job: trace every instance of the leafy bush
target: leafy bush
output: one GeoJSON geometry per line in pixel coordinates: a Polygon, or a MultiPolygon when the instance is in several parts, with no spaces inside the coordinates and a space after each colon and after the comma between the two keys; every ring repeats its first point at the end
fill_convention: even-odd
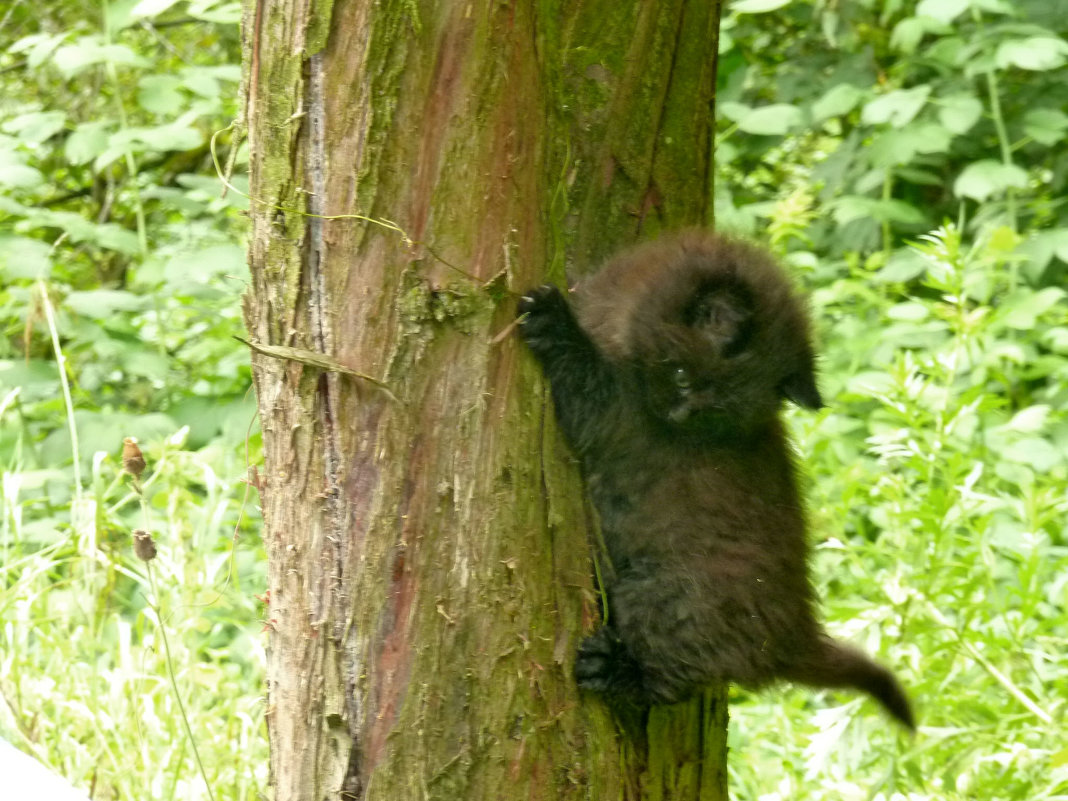
{"type": "MultiPolygon", "coordinates": [[[[254,415],[247,352],[231,335],[242,331],[239,303],[245,272],[239,195],[220,196],[208,142],[236,114],[238,4],[198,1],[104,4],[104,16],[88,19],[83,3],[15,4],[3,18],[11,44],[0,60],[0,276],[0,463],[4,472],[0,548],[0,733],[101,798],[208,798],[190,745],[194,743],[216,799],[257,799],[266,783],[266,746],[263,732],[261,610],[263,555],[256,538],[258,508],[245,497],[246,446],[255,461],[259,435],[249,434],[254,415]],[[119,451],[126,436],[138,437],[148,458],[143,506],[122,475],[119,451]],[[133,529],[150,530],[160,549],[149,573],[130,548],[133,529]],[[179,707],[183,700],[196,740],[187,738],[179,707]]],[[[223,141],[219,156],[242,162],[223,141]]]]}
{"type": "Polygon", "coordinates": [[[1059,725],[1068,679],[1068,455],[1068,421],[1063,410],[1068,391],[1068,310],[1062,289],[1012,288],[1007,254],[988,241],[967,248],[955,227],[922,237],[913,250],[922,272],[914,285],[885,280],[859,265],[813,292],[816,317],[824,322],[825,386],[831,407],[814,420],[795,415],[812,486],[810,515],[818,548],[813,570],[822,587],[831,630],[882,655],[908,685],[918,707],[921,733],[913,740],[889,727],[874,705],[859,698],[830,695],[820,704],[806,691],[782,691],[750,699],[734,708],[735,798],[1059,799],[1068,789],[1059,725]],[[788,759],[787,774],[774,765],[788,759]]]}
{"type": "Polygon", "coordinates": [[[1068,56],[1068,19],[1043,0],[926,0],[875,4],[860,0],[832,3],[738,2],[733,8],[778,9],[774,14],[737,14],[725,19],[718,107],[731,125],[724,127],[717,155],[727,179],[721,181],[720,216],[735,227],[754,229],[758,218],[772,217],[769,197],[784,197],[801,184],[824,214],[813,215],[804,233],[819,252],[835,255],[897,246],[902,235],[919,235],[945,218],[966,221],[971,232],[993,223],[1026,230],[1027,270],[1039,277],[1050,266],[1052,253],[1068,259],[1068,211],[1060,201],[1068,184],[1068,159],[1061,145],[1068,127],[1068,87],[1063,78],[1068,56]]]}
{"type": "Polygon", "coordinates": [[[830,628],[884,656],[914,694],[922,728],[914,741],[890,728],[867,700],[791,689],[741,699],[733,708],[732,797],[758,799],[1053,799],[1068,795],[1068,758],[1059,724],[1068,680],[1068,523],[1068,305],[1065,301],[1066,226],[1064,149],[1068,20],[1045,3],[990,0],[820,3],[740,0],[726,22],[720,101],[724,114],[717,212],[721,225],[764,233],[804,277],[823,329],[825,413],[793,416],[810,479],[815,577],[821,581],[830,628]]]}

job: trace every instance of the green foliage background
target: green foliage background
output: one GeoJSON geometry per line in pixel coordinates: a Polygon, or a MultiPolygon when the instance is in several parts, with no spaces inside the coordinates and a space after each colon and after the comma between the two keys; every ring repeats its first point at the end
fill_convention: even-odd
{"type": "MultiPolygon", "coordinates": [[[[1068,799],[1068,748],[1063,721],[1068,682],[1068,309],[1064,288],[1068,259],[1068,74],[1068,13],[1047,0],[735,0],[725,17],[720,70],[717,226],[755,237],[777,251],[809,291],[820,332],[825,412],[791,415],[809,485],[816,574],[831,630],[879,654],[912,690],[922,723],[915,739],[898,732],[864,698],[790,688],[734,696],[730,762],[732,794],[739,799],[1068,799]]],[[[246,351],[237,341],[245,271],[240,193],[220,194],[209,143],[238,114],[238,3],[221,0],[127,0],[89,8],[70,0],[34,5],[18,0],[0,15],[0,514],[0,733],[101,798],[209,798],[182,722],[181,698],[215,799],[254,799],[266,792],[263,683],[263,553],[258,543],[258,499],[241,482],[259,453],[246,351]],[[141,499],[120,469],[121,442],[137,436],[148,460],[141,499]],[[160,545],[151,582],[129,543],[134,528],[148,528],[160,545]],[[179,695],[172,690],[161,635],[166,631],[179,695]]],[[[215,143],[220,159],[236,163],[234,185],[243,190],[244,155],[223,131],[215,143]]]]}
{"type": "MultiPolygon", "coordinates": [[[[12,2],[0,17],[0,327],[0,468],[3,472],[0,532],[0,733],[101,799],[207,798],[178,704],[182,700],[216,799],[257,799],[266,788],[263,681],[263,555],[258,538],[258,499],[240,483],[259,450],[246,349],[230,337],[243,331],[239,305],[247,271],[242,240],[244,200],[234,192],[222,199],[209,148],[210,137],[236,116],[239,78],[238,2],[144,0],[85,5],[67,0],[53,3],[12,2]],[[147,459],[143,508],[118,460],[124,436],[138,437],[147,459]],[[158,542],[159,558],[151,563],[157,594],[131,548],[131,530],[148,529],[158,542]],[[171,687],[161,632],[166,631],[179,696],[171,687]]],[[[244,162],[222,135],[218,155],[244,162]]]]}

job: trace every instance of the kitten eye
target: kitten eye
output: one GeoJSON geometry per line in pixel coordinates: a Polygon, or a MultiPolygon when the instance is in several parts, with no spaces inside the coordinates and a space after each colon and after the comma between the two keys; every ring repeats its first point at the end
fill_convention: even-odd
{"type": "Polygon", "coordinates": [[[685,368],[679,367],[674,371],[673,380],[677,388],[681,390],[686,390],[690,389],[692,383],[689,373],[685,368]]]}

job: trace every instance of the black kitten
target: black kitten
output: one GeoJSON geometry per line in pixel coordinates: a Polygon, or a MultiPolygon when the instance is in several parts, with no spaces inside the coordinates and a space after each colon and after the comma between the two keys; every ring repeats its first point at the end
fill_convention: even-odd
{"type": "Polygon", "coordinates": [[[807,316],[784,275],[765,252],[745,243],[691,231],[626,251],[576,288],[573,310],[555,287],[542,286],[521,299],[522,335],[549,377],[560,426],[581,459],[591,495],[600,515],[614,576],[609,585],[607,623],[580,645],[575,671],[580,687],[625,696],[641,704],[679,702],[709,682],[727,680],[755,687],[780,678],[823,687],[850,687],[870,693],[907,727],[915,726],[909,702],[894,675],[859,652],[830,639],[814,616],[815,597],[808,577],[805,521],[789,447],[778,415],[783,397],[808,408],[820,408],[807,316]]]}

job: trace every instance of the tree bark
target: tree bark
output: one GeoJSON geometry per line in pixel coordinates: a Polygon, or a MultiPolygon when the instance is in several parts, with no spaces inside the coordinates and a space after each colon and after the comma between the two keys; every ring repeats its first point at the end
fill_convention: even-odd
{"type": "Polygon", "coordinates": [[[719,4],[705,0],[519,0],[478,4],[409,0],[247,0],[244,30],[251,186],[250,289],[245,303],[266,460],[261,486],[269,581],[268,710],[272,781],[278,801],[357,799],[478,801],[482,799],[725,799],[726,703],[722,688],[690,703],[657,710],[627,733],[597,697],[579,696],[570,673],[577,642],[596,625],[598,602],[586,532],[593,526],[575,463],[553,427],[547,388],[522,345],[510,331],[517,292],[594,268],[612,250],[663,229],[710,222],[712,117],[719,4]]]}

